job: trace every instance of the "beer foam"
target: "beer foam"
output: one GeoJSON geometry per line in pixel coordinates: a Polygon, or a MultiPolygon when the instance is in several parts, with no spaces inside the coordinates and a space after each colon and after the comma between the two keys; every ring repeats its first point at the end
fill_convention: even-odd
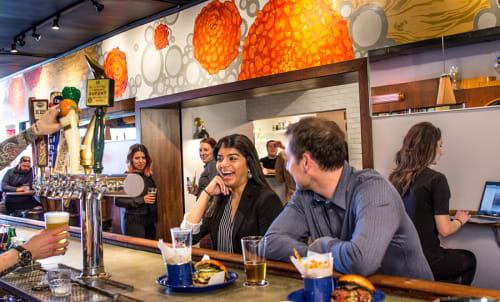
{"type": "Polygon", "coordinates": [[[49,212],[45,213],[45,220],[46,222],[55,223],[61,223],[68,222],[69,220],[69,213],[67,212],[49,212]]]}

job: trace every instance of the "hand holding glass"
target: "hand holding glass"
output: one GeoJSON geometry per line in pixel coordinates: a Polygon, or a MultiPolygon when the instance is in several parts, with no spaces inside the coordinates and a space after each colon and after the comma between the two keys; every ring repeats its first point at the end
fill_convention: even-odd
{"type": "Polygon", "coordinates": [[[150,194],[152,194],[153,195],[155,200],[156,200],[157,188],[155,187],[149,187],[147,191],[149,195],[150,194]]]}
{"type": "Polygon", "coordinates": [[[266,245],[267,239],[261,236],[248,236],[241,239],[242,248],[246,278],[247,281],[243,285],[251,287],[258,286],[265,286],[269,284],[266,280],[266,245]]]}
{"type": "MultiPolygon", "coordinates": [[[[45,220],[46,230],[50,230],[55,229],[62,226],[68,226],[69,224],[69,213],[67,212],[47,212],[44,214],[45,220]]],[[[59,241],[59,243],[63,243],[67,241],[64,239],[59,241]]],[[[57,250],[61,250],[63,249],[59,249],[57,250]]],[[[63,231],[61,234],[64,233],[63,231]]]]}

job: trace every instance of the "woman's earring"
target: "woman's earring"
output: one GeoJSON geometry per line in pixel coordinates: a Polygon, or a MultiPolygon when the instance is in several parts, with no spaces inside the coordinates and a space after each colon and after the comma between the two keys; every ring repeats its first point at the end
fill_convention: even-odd
{"type": "Polygon", "coordinates": [[[251,171],[248,171],[247,175],[248,179],[252,179],[253,175],[252,175],[251,171]]]}

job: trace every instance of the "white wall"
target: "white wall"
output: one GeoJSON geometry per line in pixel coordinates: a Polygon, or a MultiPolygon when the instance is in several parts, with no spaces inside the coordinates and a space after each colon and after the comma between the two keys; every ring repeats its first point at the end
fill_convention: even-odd
{"type": "MultiPolygon", "coordinates": [[[[433,168],[445,174],[450,185],[451,193],[450,209],[478,210],[483,187],[486,180],[500,181],[500,133],[500,107],[491,107],[459,110],[381,117],[373,117],[374,167],[384,175],[388,176],[394,167],[394,155],[400,147],[404,136],[410,127],[418,122],[429,121],[441,129],[443,140],[443,155],[439,163],[433,168]]],[[[490,226],[467,224],[463,229],[451,236],[441,241],[445,246],[470,250],[475,254],[478,261],[478,265],[473,286],[500,290],[500,283],[497,279],[500,275],[500,247],[497,243],[490,226]]]]}

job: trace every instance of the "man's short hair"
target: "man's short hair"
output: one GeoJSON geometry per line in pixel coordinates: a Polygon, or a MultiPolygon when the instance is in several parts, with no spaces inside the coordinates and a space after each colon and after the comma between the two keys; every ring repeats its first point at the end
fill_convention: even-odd
{"type": "Polygon", "coordinates": [[[312,157],[319,165],[322,170],[334,170],[342,167],[346,158],[345,136],[336,123],[332,121],[320,118],[312,117],[306,117],[288,127],[286,132],[289,142],[289,151],[297,160],[301,159],[303,154],[307,151],[311,153],[312,157]]]}
{"type": "Polygon", "coordinates": [[[268,140],[266,143],[266,148],[268,148],[270,143],[272,143],[276,141],[274,140],[268,140]]]}

